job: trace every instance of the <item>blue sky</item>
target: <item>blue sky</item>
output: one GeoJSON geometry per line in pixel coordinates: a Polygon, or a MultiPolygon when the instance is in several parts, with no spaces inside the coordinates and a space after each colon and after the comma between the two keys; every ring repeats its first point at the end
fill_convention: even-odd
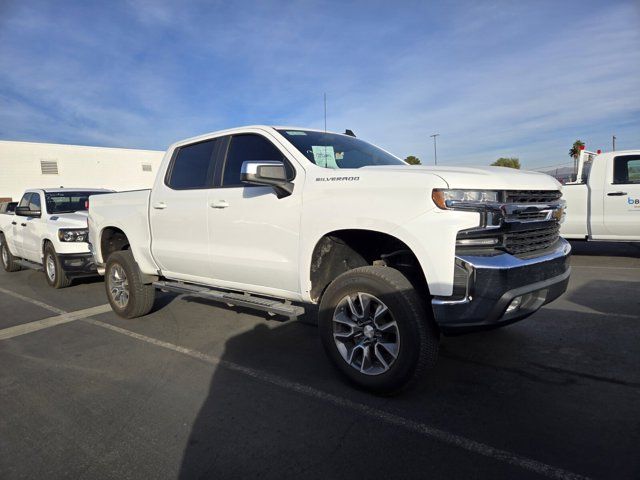
{"type": "Polygon", "coordinates": [[[167,1],[51,2],[0,0],[0,139],[159,149],[181,138],[234,126],[258,123],[323,127],[323,92],[328,96],[328,129],[338,131],[351,128],[357,135],[402,156],[416,154],[427,164],[433,161],[432,133],[438,133],[438,163],[453,165],[487,164],[501,156],[518,156],[529,169],[568,162],[567,150],[577,137],[586,142],[588,147],[610,149],[612,133],[618,137],[617,149],[640,148],[640,5],[639,1],[419,2],[297,2],[189,2],[167,1]]]}

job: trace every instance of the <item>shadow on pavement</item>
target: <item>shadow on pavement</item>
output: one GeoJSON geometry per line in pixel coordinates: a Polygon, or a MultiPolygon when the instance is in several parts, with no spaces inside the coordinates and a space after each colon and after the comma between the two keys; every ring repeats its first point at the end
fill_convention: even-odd
{"type": "Polygon", "coordinates": [[[637,320],[640,320],[640,269],[638,269],[638,281],[606,280],[607,281],[595,280],[589,281],[581,286],[579,290],[565,293],[564,298],[578,305],[584,306],[607,315],[614,317],[618,315],[635,316],[637,320]]]}
{"type": "MultiPolygon", "coordinates": [[[[638,461],[610,463],[611,458],[633,456],[640,434],[634,426],[640,423],[640,416],[634,400],[640,391],[637,344],[640,337],[634,322],[622,316],[572,312],[547,307],[525,321],[497,330],[443,338],[439,363],[413,390],[391,400],[369,396],[341,382],[323,354],[315,328],[298,322],[260,325],[227,341],[222,359],[211,380],[208,394],[193,424],[183,456],[179,478],[289,478],[302,476],[316,478],[351,478],[373,474],[377,477],[416,478],[431,472],[435,478],[452,478],[453,470],[437,470],[442,455],[454,460],[461,471],[480,459],[415,434],[310,396],[305,396],[223,365],[227,362],[298,383],[415,420],[483,442],[571,468],[582,473],[623,477],[638,467],[638,461]],[[397,444],[361,449],[363,440],[369,445],[383,445],[395,439],[397,444]]],[[[578,296],[594,295],[589,288],[578,296]]]]}
{"type": "Polygon", "coordinates": [[[596,256],[623,257],[633,257],[640,258],[640,243],[626,242],[592,242],[571,240],[572,252],[573,255],[596,256]]]}

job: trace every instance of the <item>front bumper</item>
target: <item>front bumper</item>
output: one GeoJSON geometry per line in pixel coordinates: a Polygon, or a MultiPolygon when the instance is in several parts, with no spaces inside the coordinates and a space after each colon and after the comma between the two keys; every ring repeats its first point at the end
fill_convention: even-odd
{"type": "Polygon", "coordinates": [[[526,259],[522,259],[506,253],[491,256],[471,255],[460,255],[456,257],[456,268],[462,269],[466,272],[463,298],[453,299],[446,297],[433,297],[432,304],[435,320],[444,334],[464,333],[470,331],[494,328],[523,319],[532,314],[545,304],[557,298],[566,291],[570,274],[569,258],[571,248],[568,242],[560,238],[554,246],[542,256],[526,259]]]}
{"type": "Polygon", "coordinates": [[[72,277],[91,275],[97,275],[96,265],[93,256],[89,251],[85,253],[59,254],[58,256],[63,269],[67,276],[72,277]]]}

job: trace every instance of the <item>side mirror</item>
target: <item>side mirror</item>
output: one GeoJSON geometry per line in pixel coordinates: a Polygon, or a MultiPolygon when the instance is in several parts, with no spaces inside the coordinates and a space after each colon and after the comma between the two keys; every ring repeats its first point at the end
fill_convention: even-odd
{"type": "Polygon", "coordinates": [[[41,217],[41,210],[32,210],[27,206],[18,206],[15,210],[15,215],[29,217],[41,217]]]}
{"type": "Polygon", "coordinates": [[[271,186],[274,190],[278,198],[282,198],[292,194],[294,186],[292,182],[288,181],[284,164],[283,162],[275,161],[246,161],[242,163],[241,176],[241,182],[254,185],[271,186]]]}

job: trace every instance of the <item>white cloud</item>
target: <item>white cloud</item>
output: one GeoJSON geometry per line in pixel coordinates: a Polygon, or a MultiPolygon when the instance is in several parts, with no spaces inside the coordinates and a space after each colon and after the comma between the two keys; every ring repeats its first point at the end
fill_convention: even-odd
{"type": "Polygon", "coordinates": [[[348,129],[401,155],[416,154],[425,160],[433,157],[430,133],[439,132],[439,158],[446,163],[487,163],[502,155],[519,156],[527,166],[565,160],[567,147],[578,137],[604,146],[610,133],[617,133],[621,144],[640,147],[640,50],[637,10],[626,4],[615,4],[595,12],[585,8],[569,25],[544,20],[558,10],[554,4],[535,6],[506,3],[461,4],[451,9],[412,3],[399,10],[372,4],[368,10],[346,4],[319,6],[302,2],[275,4],[264,2],[238,7],[222,2],[185,5],[170,2],[129,1],[96,10],[41,8],[37,5],[17,7],[0,22],[0,87],[7,110],[0,113],[0,133],[2,137],[151,148],[162,148],[176,139],[248,122],[322,126],[322,92],[328,92],[330,129],[348,129]]]}

